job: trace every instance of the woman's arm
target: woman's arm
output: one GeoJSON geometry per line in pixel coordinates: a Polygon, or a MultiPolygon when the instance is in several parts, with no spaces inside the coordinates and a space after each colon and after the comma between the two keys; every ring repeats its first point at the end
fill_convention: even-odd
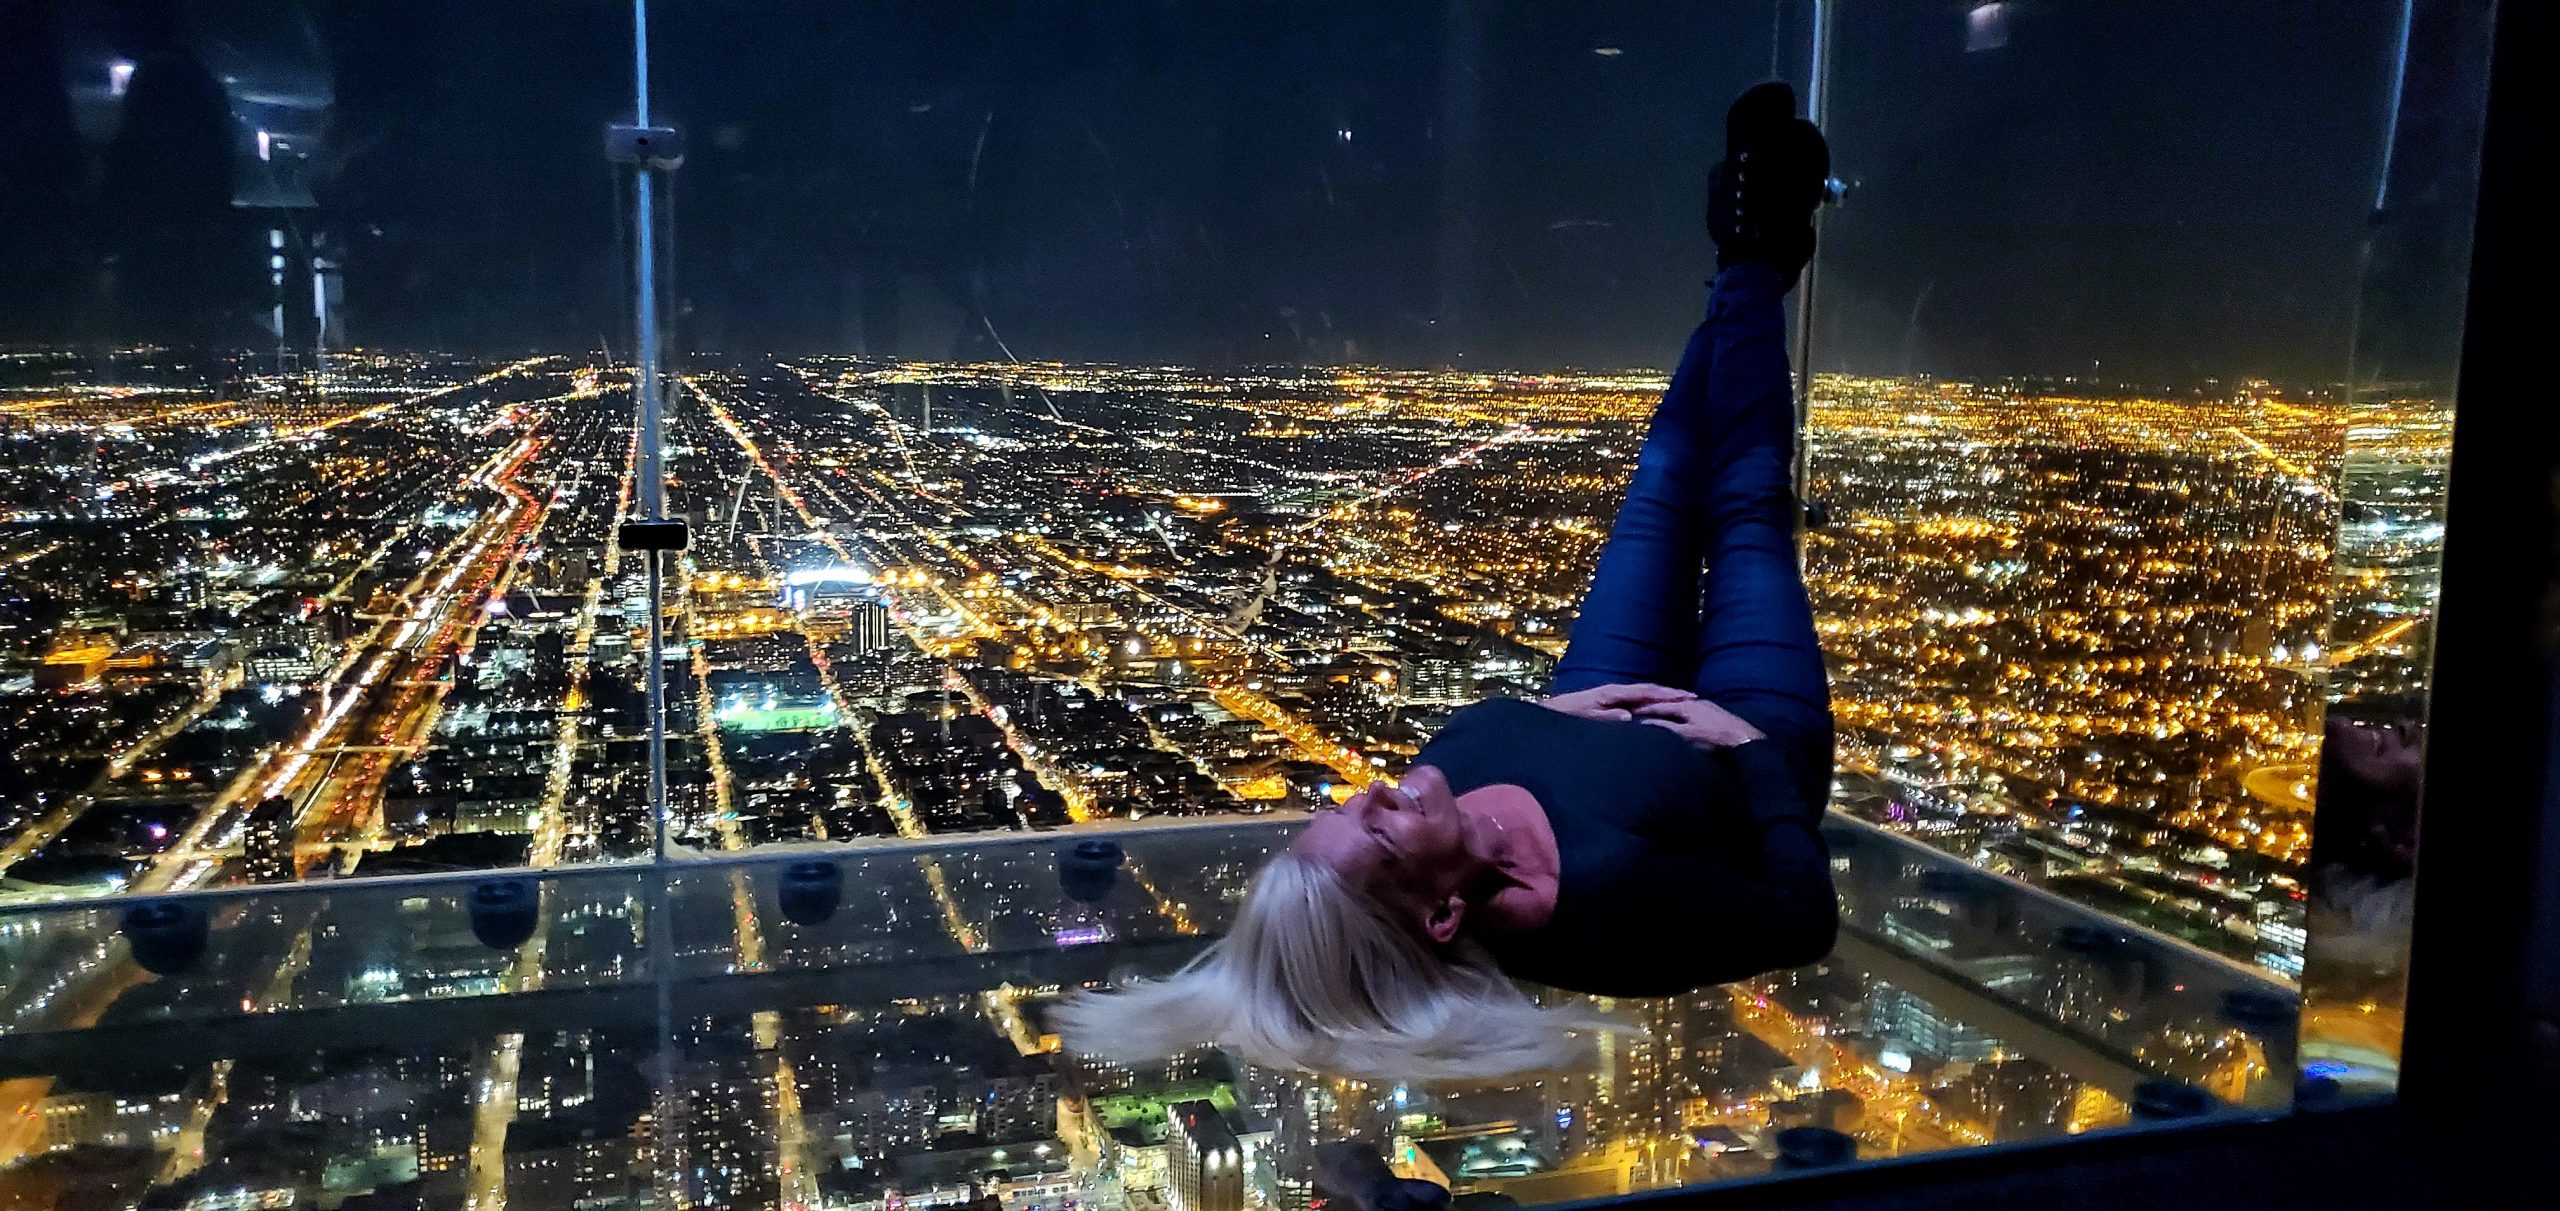
{"type": "Polygon", "coordinates": [[[1634,716],[1640,721],[1672,731],[1695,746],[1708,750],[1729,749],[1766,739],[1764,733],[1740,717],[1711,701],[1691,695],[1682,700],[1648,704],[1635,709],[1634,716]]]}
{"type": "Polygon", "coordinates": [[[1603,684],[1575,692],[1558,694],[1539,701],[1538,705],[1563,713],[1583,718],[1610,721],[1627,721],[1644,709],[1660,705],[1679,703],[1696,698],[1689,690],[1647,683],[1603,684]]]}

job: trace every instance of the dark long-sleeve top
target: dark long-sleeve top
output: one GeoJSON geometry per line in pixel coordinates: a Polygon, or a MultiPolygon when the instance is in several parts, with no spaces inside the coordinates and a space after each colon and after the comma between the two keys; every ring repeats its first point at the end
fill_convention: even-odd
{"type": "Polygon", "coordinates": [[[1839,913],[1819,824],[1820,806],[1806,803],[1803,779],[1774,740],[1709,751],[1653,724],[1582,719],[1529,702],[1496,699],[1460,710],[1416,759],[1441,770],[1459,795],[1490,785],[1519,785],[1537,799],[1552,826],[1562,864],[1555,908],[1549,920],[1534,929],[1479,934],[1508,975],[1567,990],[1611,996],[1666,995],[1815,961],[1831,950],[1839,913]]]}

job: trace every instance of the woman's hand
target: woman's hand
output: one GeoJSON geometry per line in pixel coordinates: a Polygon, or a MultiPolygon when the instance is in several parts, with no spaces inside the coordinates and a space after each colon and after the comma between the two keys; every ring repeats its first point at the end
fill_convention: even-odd
{"type": "Polygon", "coordinates": [[[1683,701],[1667,701],[1641,707],[1635,713],[1640,722],[1668,729],[1701,749],[1730,748],[1766,738],[1764,734],[1737,716],[1710,701],[1691,697],[1683,701]]]}
{"type": "Polygon", "coordinates": [[[1695,695],[1689,691],[1653,684],[1632,683],[1604,685],[1548,698],[1538,703],[1546,708],[1582,718],[1607,721],[1629,721],[1643,709],[1658,705],[1694,700],[1695,695]]]}

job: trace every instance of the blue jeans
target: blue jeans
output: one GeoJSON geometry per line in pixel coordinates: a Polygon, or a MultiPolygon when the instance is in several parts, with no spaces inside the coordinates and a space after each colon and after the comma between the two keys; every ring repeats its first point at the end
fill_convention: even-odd
{"type": "Polygon", "coordinates": [[[1795,425],[1781,300],[1789,282],[1768,266],[1744,262],[1719,273],[1709,294],[1707,309],[1653,418],[1633,476],[1553,681],[1552,692],[1565,693],[1611,683],[1641,682],[1686,687],[1740,717],[1779,744],[1812,806],[1826,803],[1832,770],[1833,723],[1826,676],[1794,539],[1798,505],[1789,484],[1795,425]]]}

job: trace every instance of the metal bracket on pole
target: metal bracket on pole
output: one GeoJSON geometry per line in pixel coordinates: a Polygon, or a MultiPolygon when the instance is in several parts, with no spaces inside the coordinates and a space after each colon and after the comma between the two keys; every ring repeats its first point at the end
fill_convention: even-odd
{"type": "Polygon", "coordinates": [[[652,171],[670,171],[681,166],[684,153],[683,137],[676,128],[617,123],[607,126],[605,134],[605,150],[607,158],[614,163],[636,165],[652,171]]]}

